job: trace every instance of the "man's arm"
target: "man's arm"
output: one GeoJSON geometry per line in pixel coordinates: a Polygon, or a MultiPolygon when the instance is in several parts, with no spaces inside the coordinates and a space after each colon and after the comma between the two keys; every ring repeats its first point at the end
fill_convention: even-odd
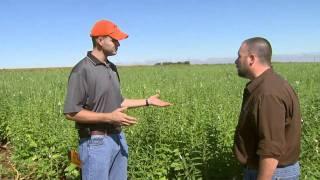
{"type": "Polygon", "coordinates": [[[278,160],[273,158],[261,157],[259,161],[259,167],[257,180],[271,180],[274,172],[278,164],[278,160]]]}
{"type": "Polygon", "coordinates": [[[259,180],[272,179],[273,174],[279,162],[278,159],[282,156],[285,151],[286,138],[285,137],[285,129],[286,109],[281,99],[277,96],[271,94],[267,94],[260,97],[258,111],[257,115],[258,119],[256,126],[258,127],[259,137],[258,148],[256,153],[260,156],[259,163],[258,178],[259,180]]]}
{"type": "Polygon", "coordinates": [[[90,124],[95,123],[109,123],[119,125],[127,126],[131,125],[136,124],[136,118],[126,115],[126,114],[122,112],[128,108],[124,107],[123,108],[119,108],[114,111],[110,113],[98,113],[83,109],[81,111],[74,113],[69,113],[65,114],[66,118],[80,123],[86,123],[90,124]]]}
{"type": "Polygon", "coordinates": [[[129,108],[138,107],[151,105],[156,106],[163,107],[172,105],[171,103],[163,101],[160,99],[159,98],[159,94],[155,94],[157,95],[150,96],[149,98],[145,99],[124,99],[123,103],[122,101],[121,107],[131,107],[129,108]]]}

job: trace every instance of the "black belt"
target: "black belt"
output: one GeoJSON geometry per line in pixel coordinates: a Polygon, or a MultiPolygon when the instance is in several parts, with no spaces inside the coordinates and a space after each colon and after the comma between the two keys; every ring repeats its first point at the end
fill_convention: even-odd
{"type": "Polygon", "coordinates": [[[277,165],[277,168],[286,168],[286,167],[294,165],[294,164],[297,162],[285,165],[277,165]]]}
{"type": "MultiPolygon", "coordinates": [[[[297,162],[285,165],[277,165],[276,169],[277,168],[286,168],[286,167],[294,165],[294,164],[297,162]]],[[[244,165],[244,168],[249,169],[257,170],[258,168],[257,167],[253,167],[248,165],[244,165]]]]}
{"type": "Polygon", "coordinates": [[[102,129],[96,129],[84,128],[80,128],[82,129],[78,129],[78,132],[79,138],[88,138],[92,136],[93,135],[102,135],[117,134],[121,132],[121,129],[114,128],[102,129]]]}

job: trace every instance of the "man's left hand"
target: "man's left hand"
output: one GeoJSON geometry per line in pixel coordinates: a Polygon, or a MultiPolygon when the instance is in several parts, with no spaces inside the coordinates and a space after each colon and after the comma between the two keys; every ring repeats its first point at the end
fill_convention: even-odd
{"type": "Polygon", "coordinates": [[[170,103],[162,100],[158,98],[161,96],[158,94],[155,95],[151,96],[148,98],[148,102],[150,106],[151,105],[162,107],[173,105],[173,104],[170,103]]]}

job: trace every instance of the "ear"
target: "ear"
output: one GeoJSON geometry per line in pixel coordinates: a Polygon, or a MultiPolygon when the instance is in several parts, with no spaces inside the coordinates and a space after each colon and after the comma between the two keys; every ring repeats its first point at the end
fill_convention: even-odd
{"type": "Polygon", "coordinates": [[[249,60],[249,65],[251,66],[256,62],[256,58],[255,55],[252,54],[248,56],[249,60]]]}
{"type": "Polygon", "coordinates": [[[97,37],[96,39],[96,43],[100,46],[102,45],[103,41],[104,38],[100,36],[101,37],[97,37]]]}

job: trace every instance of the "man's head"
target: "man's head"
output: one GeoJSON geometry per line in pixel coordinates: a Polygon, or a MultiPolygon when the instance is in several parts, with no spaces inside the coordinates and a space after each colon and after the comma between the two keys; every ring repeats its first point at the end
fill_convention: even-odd
{"type": "Polygon", "coordinates": [[[117,50],[120,45],[119,40],[127,39],[128,35],[120,30],[113,22],[105,20],[101,20],[97,22],[96,22],[93,27],[90,35],[92,38],[93,48],[95,48],[104,52],[106,56],[111,56],[116,54],[117,50]]]}
{"type": "Polygon", "coordinates": [[[271,68],[271,63],[272,49],[271,44],[266,39],[259,37],[255,37],[246,40],[243,42],[238,52],[238,57],[235,62],[238,72],[239,76],[251,79],[255,78],[256,76],[261,74],[261,71],[263,71],[267,68],[271,68]]]}

